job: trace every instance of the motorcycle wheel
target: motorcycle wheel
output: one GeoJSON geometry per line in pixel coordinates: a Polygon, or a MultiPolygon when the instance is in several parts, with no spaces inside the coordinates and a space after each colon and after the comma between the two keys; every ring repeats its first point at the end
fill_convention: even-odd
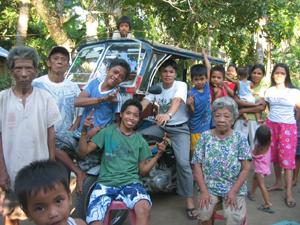
{"type": "MultiPolygon", "coordinates": [[[[83,186],[83,190],[82,194],[78,195],[75,196],[74,205],[75,207],[74,216],[78,217],[84,220],[85,222],[86,216],[86,211],[89,201],[90,196],[92,192],[94,184],[95,184],[97,177],[98,176],[94,176],[88,175],[84,182],[83,186]]],[[[112,213],[112,224],[115,225],[119,225],[123,224],[126,219],[128,215],[128,211],[126,210],[114,210],[112,213]]]]}

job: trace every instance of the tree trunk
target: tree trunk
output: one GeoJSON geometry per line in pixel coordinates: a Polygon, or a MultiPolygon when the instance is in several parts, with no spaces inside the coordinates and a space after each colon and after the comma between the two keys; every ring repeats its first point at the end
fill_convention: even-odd
{"type": "Polygon", "coordinates": [[[28,25],[29,16],[30,6],[30,0],[22,0],[20,1],[19,10],[19,16],[18,20],[17,29],[16,44],[17,46],[24,45],[25,41],[27,37],[28,25]]]}
{"type": "Polygon", "coordinates": [[[51,38],[59,45],[66,47],[69,51],[75,47],[75,43],[69,38],[68,37],[66,33],[63,29],[63,24],[61,19],[55,11],[50,11],[50,9],[45,5],[43,0],[32,0],[32,4],[35,6],[37,13],[41,19],[42,19],[49,31],[51,38]]]}

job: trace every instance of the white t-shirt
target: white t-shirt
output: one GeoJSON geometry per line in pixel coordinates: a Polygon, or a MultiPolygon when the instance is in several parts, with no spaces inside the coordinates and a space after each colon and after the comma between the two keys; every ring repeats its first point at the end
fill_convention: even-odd
{"type": "Polygon", "coordinates": [[[170,107],[171,103],[174,98],[181,98],[183,101],[180,105],[178,110],[168,122],[167,125],[175,125],[184,123],[188,121],[189,119],[186,105],[187,93],[187,84],[183,82],[179,81],[174,81],[173,86],[167,89],[164,89],[162,83],[158,83],[158,85],[162,87],[162,93],[158,95],[149,94],[145,97],[148,101],[153,102],[155,98],[159,105],[159,113],[166,113],[170,107]]]}
{"type": "MultiPolygon", "coordinates": [[[[46,90],[55,100],[59,109],[62,119],[55,124],[55,130],[58,134],[60,133],[64,134],[73,124],[76,110],[75,105],[75,99],[81,92],[78,85],[67,79],[62,82],[57,83],[53,82],[49,79],[48,75],[45,75],[38,78],[34,79],[32,86],[46,90]]],[[[82,108],[79,109],[79,115],[83,114],[82,113],[82,108]]]]}
{"type": "Polygon", "coordinates": [[[278,89],[274,86],[266,90],[265,95],[265,101],[267,101],[269,105],[270,109],[269,116],[268,114],[268,119],[272,121],[273,122],[291,124],[295,124],[296,122],[294,109],[295,111],[295,105],[300,102],[300,90],[296,89],[286,88],[282,89],[278,89]]]}
{"type": "Polygon", "coordinates": [[[27,97],[25,107],[23,105],[21,99],[15,96],[11,88],[0,92],[0,131],[2,135],[3,154],[7,170],[11,180],[12,187],[13,187],[15,178],[18,171],[23,167],[36,160],[49,159],[49,154],[47,138],[49,136],[47,132],[49,127],[53,126],[56,122],[60,120],[60,114],[57,106],[52,96],[44,90],[37,88],[33,88],[33,92],[27,97]]]}

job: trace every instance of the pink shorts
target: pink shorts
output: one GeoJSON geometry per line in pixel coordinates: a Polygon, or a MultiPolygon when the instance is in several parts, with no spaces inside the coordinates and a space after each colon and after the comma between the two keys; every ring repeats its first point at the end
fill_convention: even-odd
{"type": "Polygon", "coordinates": [[[271,161],[275,163],[279,163],[280,167],[284,169],[291,169],[289,170],[295,169],[295,158],[297,142],[297,128],[296,124],[289,124],[279,123],[273,122],[268,119],[267,118],[266,124],[271,130],[272,135],[271,148],[270,146],[271,152],[271,161]]]}

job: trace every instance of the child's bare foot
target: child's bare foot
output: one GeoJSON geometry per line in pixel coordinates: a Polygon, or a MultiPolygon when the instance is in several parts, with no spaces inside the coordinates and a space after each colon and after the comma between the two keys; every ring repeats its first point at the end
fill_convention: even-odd
{"type": "Polygon", "coordinates": [[[76,174],[76,192],[78,193],[82,193],[83,189],[83,183],[87,176],[85,172],[81,171],[77,173],[76,174]]]}

